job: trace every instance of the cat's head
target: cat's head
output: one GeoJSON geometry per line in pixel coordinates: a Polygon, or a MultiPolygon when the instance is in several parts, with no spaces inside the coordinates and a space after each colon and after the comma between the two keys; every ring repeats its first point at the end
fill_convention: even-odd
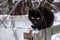
{"type": "Polygon", "coordinates": [[[34,10],[29,10],[29,16],[28,14],[29,19],[32,23],[33,25],[38,26],[42,23],[42,20],[41,15],[39,10],[32,9],[34,10]]]}

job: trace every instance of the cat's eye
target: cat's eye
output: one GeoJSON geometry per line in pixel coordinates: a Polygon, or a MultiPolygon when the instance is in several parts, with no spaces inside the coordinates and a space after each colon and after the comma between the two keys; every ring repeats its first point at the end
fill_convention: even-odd
{"type": "Polygon", "coordinates": [[[38,17],[37,19],[39,20],[41,18],[38,17]]]}
{"type": "Polygon", "coordinates": [[[34,19],[34,17],[30,17],[33,19],[34,19]]]}

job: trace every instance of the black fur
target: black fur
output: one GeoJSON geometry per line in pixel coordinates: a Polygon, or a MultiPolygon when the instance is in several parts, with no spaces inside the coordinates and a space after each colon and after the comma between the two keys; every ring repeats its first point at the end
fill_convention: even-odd
{"type": "Polygon", "coordinates": [[[29,14],[28,17],[30,21],[31,21],[33,25],[31,27],[34,29],[38,28],[37,29],[39,30],[47,28],[52,26],[54,19],[54,15],[48,8],[44,7],[40,7],[36,9],[29,10],[29,14]]]}

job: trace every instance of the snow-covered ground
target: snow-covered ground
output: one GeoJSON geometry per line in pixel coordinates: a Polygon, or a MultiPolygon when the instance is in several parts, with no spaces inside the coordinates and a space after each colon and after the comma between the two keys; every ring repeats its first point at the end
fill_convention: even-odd
{"type": "MultiPolygon", "coordinates": [[[[60,12],[54,14],[55,16],[55,20],[53,21],[55,21],[53,26],[60,25],[60,12]]],[[[60,33],[58,33],[53,35],[52,34],[51,40],[60,40],[60,33]]]]}
{"type": "Polygon", "coordinates": [[[54,34],[51,38],[51,40],[60,40],[60,33],[56,33],[58,34],[54,34]]]}
{"type": "MultiPolygon", "coordinates": [[[[31,26],[32,25],[30,21],[28,20],[27,15],[19,17],[20,18],[16,18],[14,19],[15,25],[13,29],[12,28],[11,23],[11,19],[9,18],[10,16],[10,14],[7,18],[8,19],[4,22],[7,27],[7,29],[5,28],[4,27],[0,22],[0,40],[24,40],[24,32],[29,32],[30,29],[32,29],[31,26]],[[17,21],[17,19],[18,19],[18,20],[17,21]]],[[[60,12],[54,14],[55,16],[55,18],[53,26],[60,25],[60,12]]],[[[55,39],[58,40],[59,39],[60,40],[59,37],[58,38],[54,37],[59,35],[60,35],[60,34],[55,34],[57,35],[53,35],[52,38],[52,40],[55,40],[53,38],[57,38],[55,39]]],[[[2,19],[5,17],[7,16],[5,15],[4,17],[0,15],[1,18],[0,19],[4,20],[2,19]]]]}
{"type": "Polygon", "coordinates": [[[60,12],[58,12],[54,14],[55,16],[54,22],[53,26],[60,25],[60,12]]]}

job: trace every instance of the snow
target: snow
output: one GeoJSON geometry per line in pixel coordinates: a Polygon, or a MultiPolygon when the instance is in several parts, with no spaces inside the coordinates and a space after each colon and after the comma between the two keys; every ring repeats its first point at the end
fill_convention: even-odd
{"type": "MultiPolygon", "coordinates": [[[[15,26],[12,30],[11,22],[11,19],[9,17],[11,16],[9,15],[4,23],[6,24],[7,28],[8,29],[4,28],[4,27],[0,22],[0,40],[24,40],[24,32],[27,32],[28,33],[30,29],[33,29],[31,27],[32,23],[28,20],[27,16],[23,16],[19,18],[15,18],[14,23],[15,21],[15,26]],[[17,21],[17,19],[18,19],[18,20],[17,21]]],[[[60,12],[54,14],[55,16],[55,18],[53,26],[55,26],[60,25],[60,12]]],[[[57,35],[53,35],[52,38],[52,40],[55,40],[53,38],[55,38],[55,37],[59,35],[60,37],[60,34],[55,34],[57,35]]],[[[4,16],[0,15],[1,18],[0,19],[5,20],[3,19],[7,16],[6,15],[4,16]]],[[[57,39],[58,40],[60,39],[58,36],[57,39]]]]}
{"type": "Polygon", "coordinates": [[[55,17],[53,26],[60,25],[60,12],[56,13],[54,13],[55,17]]]}
{"type": "Polygon", "coordinates": [[[58,33],[53,35],[52,34],[51,40],[60,40],[60,33],[58,33]]]}
{"type": "Polygon", "coordinates": [[[0,29],[0,40],[15,40],[15,38],[14,38],[12,29],[8,28],[9,29],[1,28],[0,29]]]}
{"type": "MultiPolygon", "coordinates": [[[[60,12],[54,14],[55,16],[55,18],[53,26],[55,26],[60,25],[60,12]]],[[[55,34],[51,36],[51,40],[60,40],[60,33],[56,33],[58,34],[55,34]]]]}
{"type": "Polygon", "coordinates": [[[56,2],[60,2],[60,0],[54,0],[54,4],[56,2]]]}

